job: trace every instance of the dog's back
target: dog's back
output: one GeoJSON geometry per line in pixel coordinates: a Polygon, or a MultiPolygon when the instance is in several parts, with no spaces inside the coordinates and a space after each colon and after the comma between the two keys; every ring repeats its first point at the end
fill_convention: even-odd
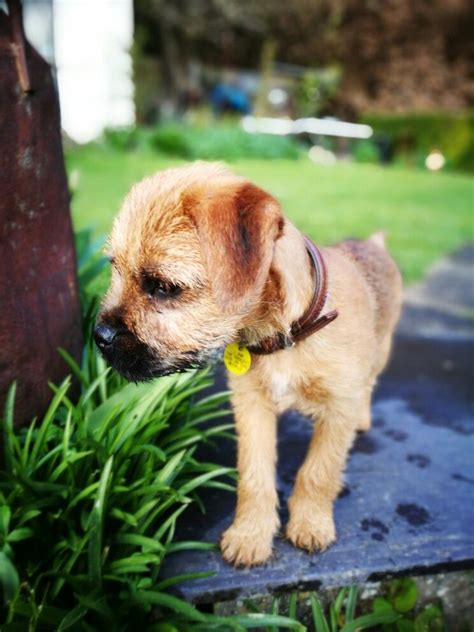
{"type": "Polygon", "coordinates": [[[351,239],[340,242],[334,246],[348,256],[357,266],[360,272],[367,283],[374,297],[376,306],[376,318],[375,322],[376,334],[381,344],[391,336],[400,316],[402,297],[402,282],[401,275],[397,266],[385,247],[385,241],[383,233],[374,233],[368,240],[359,240],[351,239]]]}

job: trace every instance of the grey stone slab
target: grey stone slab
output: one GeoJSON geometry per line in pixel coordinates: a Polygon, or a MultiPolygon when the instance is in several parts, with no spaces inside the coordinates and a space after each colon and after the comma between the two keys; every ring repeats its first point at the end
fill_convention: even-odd
{"type": "MultiPolygon", "coordinates": [[[[223,562],[218,551],[178,553],[167,558],[164,575],[209,571],[213,576],[180,584],[176,591],[189,600],[200,603],[210,603],[252,594],[344,585],[378,579],[388,575],[413,574],[472,567],[474,562],[474,437],[473,391],[474,377],[474,337],[463,333],[457,337],[441,333],[435,336],[421,335],[401,327],[402,332],[395,341],[393,358],[377,389],[373,406],[373,427],[370,433],[359,436],[354,445],[346,472],[346,486],[335,504],[335,516],[338,533],[338,541],[325,552],[311,555],[296,549],[281,537],[276,539],[274,556],[266,566],[239,571],[223,562]]],[[[287,503],[296,472],[304,457],[311,432],[310,423],[299,414],[290,411],[280,419],[278,481],[282,525],[287,521],[287,503]]],[[[216,542],[232,520],[235,500],[233,493],[211,490],[202,496],[206,507],[205,516],[193,509],[186,513],[179,532],[180,538],[216,542]]],[[[235,465],[235,449],[233,443],[221,443],[211,459],[235,465]]],[[[429,297],[431,291],[425,285],[421,290],[429,297]]],[[[218,389],[223,379],[221,371],[218,375],[218,389]]]]}
{"type": "Polygon", "coordinates": [[[401,334],[448,338],[459,338],[465,336],[474,336],[474,245],[469,244],[453,255],[443,259],[434,265],[423,282],[418,283],[407,289],[405,296],[403,316],[399,329],[401,334]]]}

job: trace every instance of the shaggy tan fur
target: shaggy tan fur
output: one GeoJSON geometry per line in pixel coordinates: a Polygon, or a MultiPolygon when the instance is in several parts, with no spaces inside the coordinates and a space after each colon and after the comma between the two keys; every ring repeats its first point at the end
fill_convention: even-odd
{"type": "MultiPolygon", "coordinates": [[[[313,273],[301,233],[283,217],[278,203],[268,194],[216,164],[195,163],[190,166],[164,171],[134,186],[114,224],[109,247],[113,262],[112,285],[105,299],[101,319],[118,313],[128,331],[170,372],[190,350],[204,357],[234,340],[252,344],[279,331],[288,332],[292,322],[303,315],[313,291],[313,273]],[[146,272],[184,288],[177,299],[164,300],[151,298],[144,293],[139,279],[146,272]]],[[[285,534],[295,545],[311,551],[325,549],[336,539],[332,505],[341,488],[346,457],[357,430],[369,430],[372,388],[389,355],[392,335],[399,316],[402,290],[400,272],[386,251],[383,237],[379,232],[365,242],[349,241],[321,249],[328,269],[329,297],[324,310],[337,309],[340,316],[330,325],[289,349],[266,356],[252,356],[252,367],[244,376],[229,375],[238,441],[238,497],[234,523],[222,536],[221,547],[225,559],[238,565],[262,564],[271,556],[273,539],[279,527],[275,481],[277,415],[288,408],[297,409],[315,421],[314,435],[297,478],[289,504],[290,517],[285,534]]]]}

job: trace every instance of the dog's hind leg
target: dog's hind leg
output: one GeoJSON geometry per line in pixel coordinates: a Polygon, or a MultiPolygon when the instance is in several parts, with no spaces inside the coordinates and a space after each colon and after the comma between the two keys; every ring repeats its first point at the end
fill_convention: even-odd
{"type": "Polygon", "coordinates": [[[234,392],[232,400],[238,437],[238,469],[239,477],[237,493],[237,506],[233,525],[222,535],[221,548],[224,559],[237,565],[248,566],[264,563],[271,555],[274,536],[279,527],[275,474],[276,460],[276,441],[277,419],[273,408],[263,395],[257,391],[246,390],[242,395],[234,392]]]}
{"type": "Polygon", "coordinates": [[[379,375],[383,371],[387,364],[389,360],[391,351],[392,343],[392,333],[388,333],[382,340],[379,347],[375,364],[374,370],[375,376],[379,375]]]}
{"type": "Polygon", "coordinates": [[[293,493],[289,501],[290,519],[287,528],[287,536],[296,546],[312,551],[318,549],[323,550],[335,541],[336,535],[333,517],[333,502],[341,489],[343,472],[348,452],[355,436],[356,422],[360,417],[357,413],[362,411],[364,407],[361,401],[348,401],[330,403],[316,426],[305,461],[298,472],[293,493]]]}
{"type": "Polygon", "coordinates": [[[372,394],[375,380],[367,387],[364,399],[363,398],[363,403],[360,407],[360,416],[357,420],[356,430],[360,432],[366,432],[370,430],[372,423],[371,405],[372,399],[372,394]]]}
{"type": "Polygon", "coordinates": [[[374,365],[372,376],[366,390],[366,396],[361,410],[361,414],[360,418],[357,422],[357,431],[365,432],[371,429],[371,403],[373,390],[377,380],[378,375],[383,371],[387,364],[390,357],[392,342],[392,335],[388,334],[383,339],[378,349],[374,365]]]}

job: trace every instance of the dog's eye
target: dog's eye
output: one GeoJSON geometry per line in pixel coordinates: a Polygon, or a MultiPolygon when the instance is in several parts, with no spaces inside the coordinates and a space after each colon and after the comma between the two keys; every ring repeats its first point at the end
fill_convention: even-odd
{"type": "Polygon", "coordinates": [[[183,289],[177,285],[159,278],[148,276],[144,276],[142,279],[142,290],[151,297],[165,299],[174,298],[180,294],[183,289]]]}

